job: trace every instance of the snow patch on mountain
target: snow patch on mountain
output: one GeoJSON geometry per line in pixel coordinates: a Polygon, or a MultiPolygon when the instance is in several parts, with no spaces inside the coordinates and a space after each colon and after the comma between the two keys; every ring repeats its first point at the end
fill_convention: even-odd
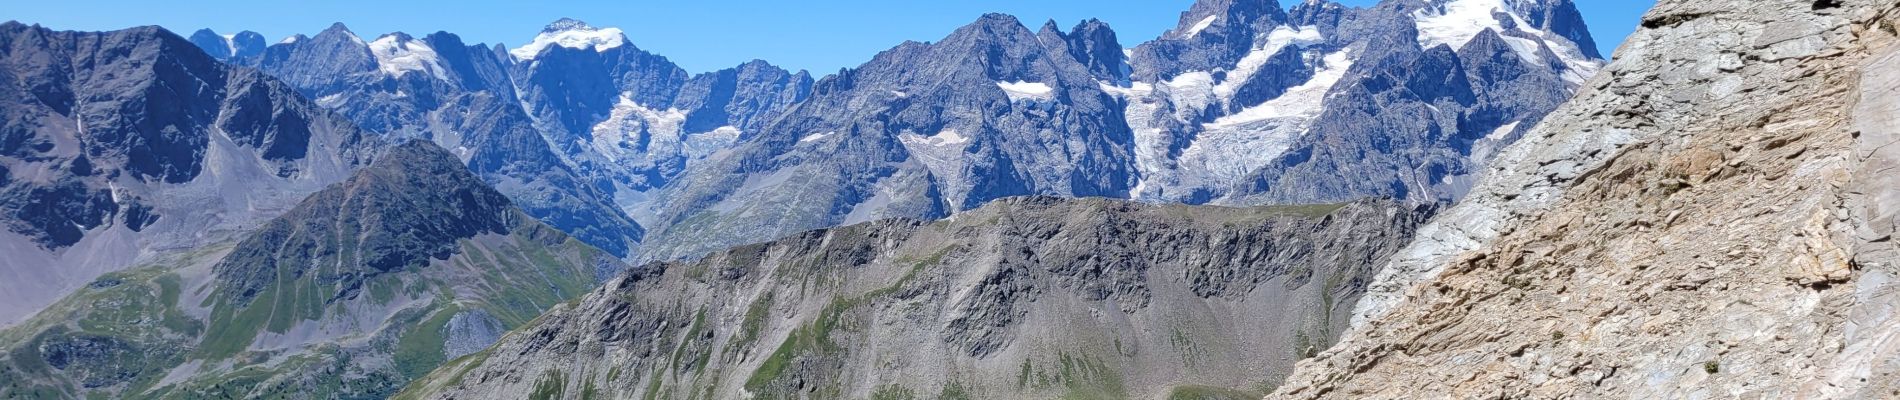
{"type": "Polygon", "coordinates": [[[969,142],[970,138],[962,135],[954,129],[946,129],[934,135],[928,137],[913,133],[908,132],[900,136],[900,140],[907,144],[924,145],[939,147],[951,147],[965,144],[969,142]]]}
{"type": "Polygon", "coordinates": [[[996,82],[997,86],[1003,90],[1013,102],[1026,101],[1043,101],[1052,100],[1054,91],[1052,87],[1047,84],[1038,82],[1032,82],[1014,81],[1012,82],[996,82]]]}
{"type": "Polygon", "coordinates": [[[1210,131],[1215,130],[1234,128],[1265,120],[1290,117],[1308,119],[1318,115],[1322,108],[1325,96],[1343,77],[1353,63],[1347,51],[1340,51],[1326,56],[1323,61],[1323,65],[1308,82],[1288,89],[1283,95],[1258,105],[1249,107],[1231,115],[1225,116],[1205,125],[1210,131]]]}
{"type": "Polygon", "coordinates": [[[1519,56],[1533,65],[1549,65],[1542,55],[1547,47],[1565,68],[1562,78],[1573,85],[1579,85],[1601,69],[1603,62],[1586,56],[1576,44],[1558,35],[1533,28],[1506,0],[1451,0],[1440,4],[1429,5],[1414,12],[1413,16],[1419,36],[1418,40],[1421,46],[1427,48],[1446,45],[1455,50],[1461,49],[1478,35],[1487,30],[1498,32],[1519,56]],[[1510,25],[1499,18],[1510,18],[1510,25]]]}
{"type": "Polygon", "coordinates": [[[640,156],[650,152],[650,146],[656,137],[662,134],[678,134],[686,118],[685,113],[676,109],[658,110],[647,107],[634,101],[630,93],[621,95],[619,101],[611,111],[607,119],[595,125],[592,130],[593,148],[613,162],[619,162],[625,159],[640,156]]]}
{"type": "Polygon", "coordinates": [[[438,79],[447,80],[446,68],[439,58],[435,50],[426,44],[402,35],[387,35],[367,44],[378,63],[380,71],[399,78],[410,71],[428,72],[438,79]]]}
{"type": "Polygon", "coordinates": [[[658,109],[635,102],[632,93],[623,93],[606,119],[592,127],[591,147],[610,162],[628,168],[637,169],[676,164],[686,161],[701,159],[721,150],[729,148],[740,140],[744,132],[733,126],[722,126],[706,132],[685,132],[685,123],[689,113],[675,108],[658,109]]]}
{"type": "Polygon", "coordinates": [[[1210,15],[1199,21],[1182,34],[1184,38],[1193,38],[1203,31],[1211,27],[1213,23],[1217,21],[1219,15],[1210,15]]]}
{"type": "Polygon", "coordinates": [[[829,137],[835,135],[835,131],[830,132],[823,132],[810,134],[799,139],[799,143],[806,143],[818,141],[829,137]]]}
{"type": "Polygon", "coordinates": [[[1516,26],[1526,26],[1525,22],[1509,11],[1511,7],[1502,0],[1455,0],[1445,3],[1420,9],[1414,13],[1420,43],[1425,49],[1441,45],[1448,45],[1455,50],[1461,48],[1479,34],[1488,29],[1502,33],[1509,32],[1497,18],[1497,14],[1502,13],[1516,20],[1516,26]]]}
{"type": "Polygon", "coordinates": [[[542,32],[530,43],[509,51],[517,60],[532,60],[549,46],[559,46],[573,49],[603,51],[625,45],[626,41],[623,31],[617,28],[596,28],[574,20],[562,19],[542,32]]]}
{"type": "Polygon", "coordinates": [[[1325,97],[1344,77],[1354,63],[1350,52],[1342,50],[1323,57],[1323,64],[1307,82],[1289,89],[1281,96],[1202,125],[1203,131],[1181,154],[1178,161],[1181,169],[1200,172],[1199,179],[1209,182],[1232,182],[1264,166],[1283,154],[1312,127],[1314,120],[1324,111],[1325,97]]]}
{"type": "Polygon", "coordinates": [[[1227,74],[1227,79],[1214,87],[1216,96],[1223,101],[1233,98],[1240,88],[1252,78],[1271,58],[1290,46],[1309,46],[1325,42],[1325,39],[1316,26],[1303,26],[1296,28],[1282,26],[1269,33],[1267,41],[1256,47],[1238,62],[1235,68],[1227,74]]]}

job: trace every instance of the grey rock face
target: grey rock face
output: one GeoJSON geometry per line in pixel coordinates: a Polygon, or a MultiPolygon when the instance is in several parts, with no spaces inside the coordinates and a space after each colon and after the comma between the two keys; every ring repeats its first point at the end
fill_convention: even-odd
{"type": "Polygon", "coordinates": [[[865,398],[881,392],[960,393],[973,398],[1042,398],[1064,396],[1155,398],[1198,388],[1235,388],[1241,394],[1286,372],[1292,361],[1330,342],[1374,265],[1393,251],[1430,212],[1383,201],[1307,207],[1231,208],[1150,205],[1096,199],[1012,198],[941,221],[886,220],[799,234],[769,243],[733,248],[697,261],[653,264],[630,272],[572,306],[553,311],[486,352],[421,379],[404,394],[425,398],[515,398],[555,388],[589,388],[604,397],[769,397],[865,398]]]}
{"type": "Polygon", "coordinates": [[[8,95],[0,99],[0,161],[8,176],[0,181],[0,224],[7,226],[0,243],[12,256],[0,261],[0,278],[37,284],[0,286],[0,322],[9,324],[95,277],[163,250],[194,247],[222,239],[268,217],[367,161],[378,145],[344,121],[309,103],[289,87],[254,70],[226,67],[184,39],[154,27],[104,33],[60,32],[10,22],[0,26],[0,76],[6,77],[8,95]]]}
{"type": "Polygon", "coordinates": [[[1610,66],[1578,95],[1501,154],[1467,199],[1421,230],[1417,240],[1380,272],[1342,344],[1305,363],[1273,398],[1389,398],[1429,393],[1472,398],[1892,398],[1896,366],[1891,229],[1893,115],[1899,5],[1882,1],[1775,1],[1673,0],[1659,2],[1610,66]]]}

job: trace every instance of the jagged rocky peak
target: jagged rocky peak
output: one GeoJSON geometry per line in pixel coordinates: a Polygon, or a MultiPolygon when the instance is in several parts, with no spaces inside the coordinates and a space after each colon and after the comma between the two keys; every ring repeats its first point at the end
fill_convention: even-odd
{"type": "Polygon", "coordinates": [[[1421,4],[1417,14],[1422,18],[1434,16],[1456,16],[1460,22],[1474,22],[1476,27],[1487,27],[1507,32],[1521,28],[1513,25],[1523,24],[1522,29],[1548,32],[1568,40],[1581,47],[1580,51],[1591,58],[1602,58],[1598,51],[1581,14],[1571,0],[1420,0],[1421,4]],[[1499,25],[1492,25],[1495,20],[1499,25]]]}
{"type": "Polygon", "coordinates": [[[1327,27],[1337,26],[1338,22],[1351,8],[1331,0],[1307,0],[1288,9],[1288,23],[1295,25],[1307,25],[1327,27]]]}
{"type": "Polygon", "coordinates": [[[1047,22],[1039,33],[1043,38],[1054,39],[1064,47],[1068,55],[1088,67],[1090,73],[1101,80],[1111,82],[1123,82],[1128,80],[1131,70],[1127,64],[1126,55],[1115,31],[1106,23],[1097,19],[1089,19],[1079,23],[1066,33],[1060,30],[1056,22],[1052,20],[1047,22]]]}
{"type": "Polygon", "coordinates": [[[335,38],[355,38],[360,41],[361,40],[344,22],[336,22],[322,31],[315,37],[321,38],[327,36],[335,38]]]}
{"type": "Polygon", "coordinates": [[[222,35],[210,29],[202,29],[193,33],[189,40],[210,55],[215,58],[229,62],[239,60],[244,60],[260,56],[265,50],[267,46],[263,35],[250,31],[242,31],[233,35],[222,35]]]}
{"type": "Polygon", "coordinates": [[[1165,38],[1184,39],[1195,39],[1204,35],[1216,39],[1229,36],[1234,40],[1252,41],[1251,36],[1245,34],[1248,29],[1270,28],[1286,21],[1287,15],[1277,0],[1199,0],[1187,11],[1183,13],[1177,26],[1166,34],[1165,38]]]}
{"type": "Polygon", "coordinates": [[[1209,70],[1231,67],[1251,51],[1270,40],[1270,33],[1287,24],[1288,16],[1277,0],[1200,0],[1189,10],[1183,13],[1177,26],[1156,40],[1136,47],[1131,62],[1135,67],[1135,80],[1148,81],[1172,78],[1184,72],[1209,70]]]}
{"type": "Polygon", "coordinates": [[[970,42],[983,43],[1005,43],[1026,41],[1034,41],[1034,32],[1030,31],[1018,18],[1012,15],[1000,13],[988,13],[974,21],[961,27],[940,42],[945,44],[970,42]]]}
{"type": "Polygon", "coordinates": [[[551,45],[581,50],[604,51],[628,44],[624,34],[619,28],[597,28],[577,19],[563,18],[547,25],[530,43],[510,51],[515,58],[521,60],[530,60],[535,58],[551,45]]]}
{"type": "Polygon", "coordinates": [[[555,33],[569,31],[593,31],[598,29],[581,20],[573,18],[561,18],[545,26],[541,33],[555,33]]]}
{"type": "Polygon", "coordinates": [[[443,63],[434,47],[405,33],[397,32],[384,35],[367,44],[374,57],[381,72],[396,77],[401,77],[411,72],[420,72],[444,80],[449,79],[449,68],[443,63]]]}
{"type": "Polygon", "coordinates": [[[1419,35],[1418,40],[1422,47],[1448,46],[1458,51],[1483,32],[1490,31],[1501,35],[1527,61],[1535,64],[1552,66],[1564,72],[1564,78],[1572,84],[1580,84],[1600,69],[1603,63],[1581,15],[1570,0],[1414,0],[1406,4],[1419,35]]]}

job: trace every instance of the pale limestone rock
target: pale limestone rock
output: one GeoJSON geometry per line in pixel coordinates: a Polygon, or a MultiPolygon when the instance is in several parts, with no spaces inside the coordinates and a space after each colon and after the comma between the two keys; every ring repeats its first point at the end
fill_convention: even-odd
{"type": "Polygon", "coordinates": [[[1508,150],[1470,198],[1424,229],[1414,243],[1382,271],[1341,344],[1305,362],[1271,398],[1892,398],[1900,395],[1894,379],[1900,366],[1900,284],[1900,256],[1891,244],[1900,202],[1900,149],[1888,145],[1900,140],[1900,57],[1895,56],[1894,22],[1900,20],[1900,5],[1889,1],[1663,0],[1590,87],[1508,150]]]}

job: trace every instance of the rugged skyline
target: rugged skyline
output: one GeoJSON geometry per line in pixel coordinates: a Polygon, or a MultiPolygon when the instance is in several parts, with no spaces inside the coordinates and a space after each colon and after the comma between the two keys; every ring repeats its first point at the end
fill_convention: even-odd
{"type": "MultiPolygon", "coordinates": [[[[930,41],[982,14],[993,12],[1012,14],[1033,25],[1052,19],[1065,26],[1094,17],[1110,23],[1128,40],[1121,44],[1130,48],[1175,26],[1172,14],[1192,5],[1192,0],[1092,0],[916,2],[837,0],[762,3],[751,0],[622,3],[591,0],[551,3],[467,3],[427,1],[393,3],[358,0],[278,4],[265,7],[238,0],[197,0],[191,9],[220,10],[214,13],[195,12],[162,4],[122,0],[81,0],[73,2],[15,4],[4,17],[63,30],[114,30],[155,23],[182,34],[204,28],[230,33],[246,30],[262,32],[268,44],[297,33],[312,35],[334,22],[343,22],[363,32],[408,32],[419,37],[438,31],[455,32],[468,42],[523,44],[545,23],[568,16],[602,26],[619,27],[646,49],[668,56],[693,73],[713,71],[759,58],[795,71],[804,69],[820,76],[855,65],[903,40],[930,41]],[[454,9],[454,18],[412,18],[454,9]]],[[[1636,27],[1641,14],[1654,0],[1594,0],[1578,4],[1606,56],[1636,27]]],[[[1348,6],[1370,6],[1378,0],[1345,0],[1348,6]]]]}

